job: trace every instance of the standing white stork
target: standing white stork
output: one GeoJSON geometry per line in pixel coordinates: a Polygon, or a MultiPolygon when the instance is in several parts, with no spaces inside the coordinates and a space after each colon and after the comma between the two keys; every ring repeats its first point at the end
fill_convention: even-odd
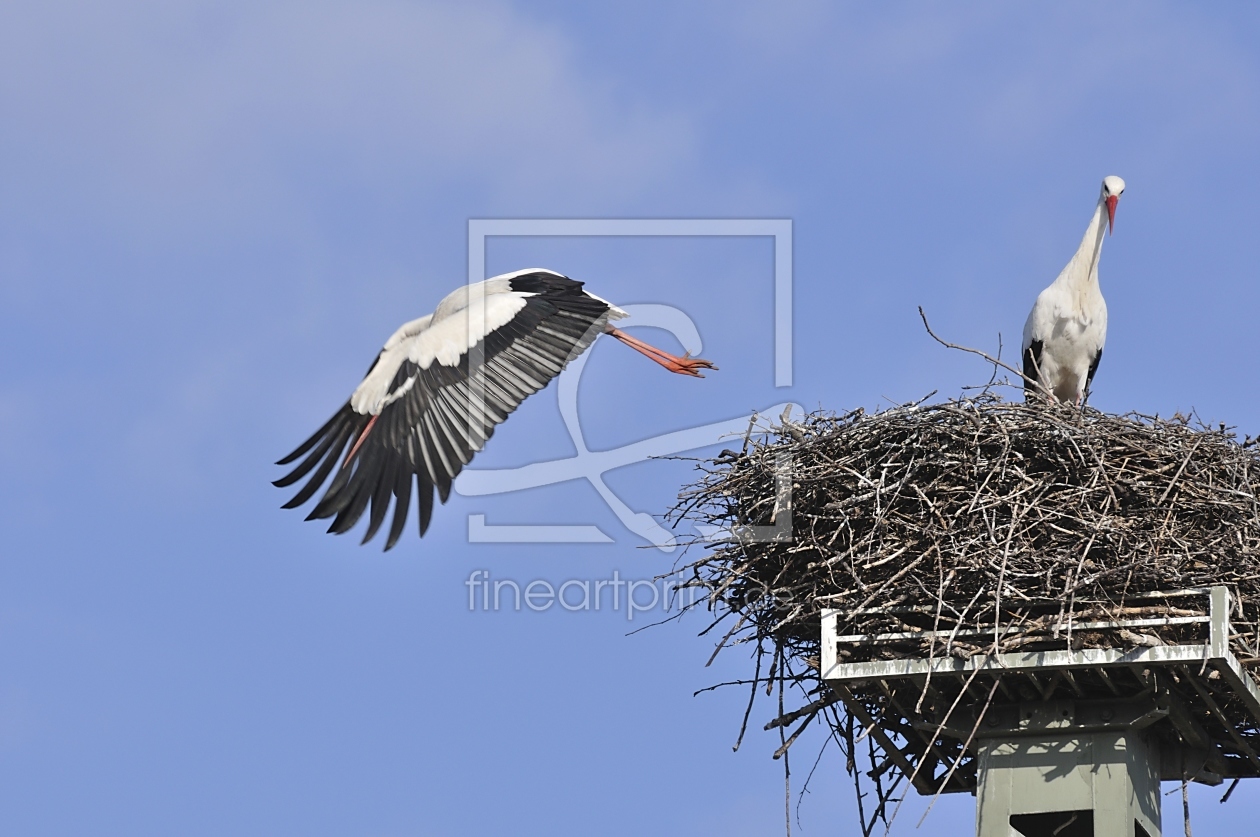
{"type": "Polygon", "coordinates": [[[1125,182],[1115,175],[1103,179],[1099,200],[1079,248],[1054,282],[1039,294],[1024,326],[1022,344],[1023,367],[1026,397],[1037,389],[1036,381],[1059,400],[1083,406],[1102,355],[1107,329],[1107,308],[1099,287],[1098,265],[1104,238],[1104,213],[1107,232],[1112,228],[1118,201],[1125,188],[1125,182]]]}
{"type": "Polygon", "coordinates": [[[353,527],[371,503],[369,523],[363,544],[377,534],[393,498],[395,509],[385,549],[394,547],[406,523],[413,483],[417,486],[421,537],[431,521],[434,489],[445,504],[454,478],[524,399],[543,387],[605,332],[675,373],[703,377],[698,370],[717,368],[705,359],[675,356],[640,341],[609,325],[627,313],[583,289],[582,283],[545,269],[526,269],[459,288],[442,300],[433,314],[406,323],[391,336],[346,404],[317,432],[277,464],[285,466],[306,455],[300,464],[273,484],[283,488],[318,470],[283,508],[295,508],[310,499],[336,469],[335,477],[306,519],[335,518],[327,531],[340,535],[353,527]],[[482,356],[470,369],[470,353],[482,356]]]}

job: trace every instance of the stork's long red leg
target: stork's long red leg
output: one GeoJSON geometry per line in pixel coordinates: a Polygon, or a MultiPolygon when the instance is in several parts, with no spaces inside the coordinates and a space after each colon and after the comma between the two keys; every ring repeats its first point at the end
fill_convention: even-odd
{"type": "Polygon", "coordinates": [[[373,427],[379,417],[379,414],[373,416],[360,434],[343,462],[342,468],[346,467],[366,439],[373,427]]]}
{"type": "Polygon", "coordinates": [[[692,358],[688,355],[679,357],[632,337],[624,332],[611,326],[606,328],[606,333],[639,352],[672,372],[690,375],[696,377],[705,377],[699,373],[698,369],[718,369],[715,365],[709,361],[699,358],[692,358]]]}

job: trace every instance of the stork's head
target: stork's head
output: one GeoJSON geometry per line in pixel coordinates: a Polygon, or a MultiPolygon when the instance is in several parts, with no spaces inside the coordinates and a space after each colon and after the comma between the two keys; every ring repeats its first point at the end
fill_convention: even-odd
{"type": "Polygon", "coordinates": [[[1105,203],[1108,214],[1108,230],[1110,235],[1113,229],[1115,213],[1118,201],[1125,188],[1125,182],[1118,176],[1108,176],[1103,179],[1101,194],[1101,200],[1105,203]]]}

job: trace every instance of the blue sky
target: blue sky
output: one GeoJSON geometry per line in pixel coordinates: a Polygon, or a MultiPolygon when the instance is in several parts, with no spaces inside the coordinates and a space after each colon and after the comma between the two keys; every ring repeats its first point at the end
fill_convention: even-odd
{"type": "MultiPolygon", "coordinates": [[[[1027,309],[1077,246],[1105,174],[1129,183],[1101,264],[1112,324],[1092,403],[1108,411],[1198,411],[1206,419],[1260,431],[1252,323],[1260,304],[1260,13],[1246,3],[979,4],[688,3],[162,2],[9,2],[0,6],[0,519],[0,829],[22,835],[332,835],[776,833],[783,819],[776,735],[756,732],[732,755],[743,694],[691,692],[746,670],[738,654],[702,668],[712,647],[696,618],[631,636],[627,612],[469,612],[465,582],[475,569],[514,581],[653,577],[678,557],[640,547],[586,482],[489,497],[453,497],[422,542],[411,533],[387,556],[281,511],[273,463],[342,403],[386,336],[465,279],[468,218],[792,218],[794,235],[794,387],[774,387],[769,239],[493,239],[486,253],[491,271],[549,265],[619,302],[672,304],[691,316],[718,371],[701,382],[670,376],[616,344],[595,346],[579,397],[587,443],[598,449],[744,414],[784,400],[839,410],[905,400],[987,379],[984,365],[931,343],[914,313],[922,304],[944,337],[1012,356],[1027,309]],[[597,524],[616,541],[605,545],[468,544],[468,514],[496,523],[597,524]]],[[[525,402],[475,464],[498,469],[572,454],[552,387],[525,402]]],[[[653,461],[610,472],[608,482],[633,510],[661,514],[690,473],[685,463],[653,461]]],[[[801,834],[847,832],[852,793],[835,757],[824,758],[800,813],[801,834]]],[[[1195,790],[1195,828],[1226,833],[1257,816],[1251,795],[1195,790]]],[[[928,822],[943,834],[970,834],[971,799],[943,799],[928,822]]],[[[910,801],[894,831],[911,834],[923,803],[910,801]]],[[[794,766],[802,777],[820,742],[801,741],[794,766]]]]}

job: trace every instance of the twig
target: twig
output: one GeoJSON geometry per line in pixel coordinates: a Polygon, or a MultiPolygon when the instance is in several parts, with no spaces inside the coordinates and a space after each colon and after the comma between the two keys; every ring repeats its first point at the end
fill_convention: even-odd
{"type": "Polygon", "coordinates": [[[1023,372],[980,350],[948,342],[936,335],[931,328],[922,307],[918,306],[918,311],[928,333],[932,338],[945,347],[978,355],[988,362],[994,365],[995,369],[1000,367],[1014,374],[1026,383],[1030,384],[1043,394],[1049,398],[1053,397],[1040,381],[1027,376],[1023,372]]]}

